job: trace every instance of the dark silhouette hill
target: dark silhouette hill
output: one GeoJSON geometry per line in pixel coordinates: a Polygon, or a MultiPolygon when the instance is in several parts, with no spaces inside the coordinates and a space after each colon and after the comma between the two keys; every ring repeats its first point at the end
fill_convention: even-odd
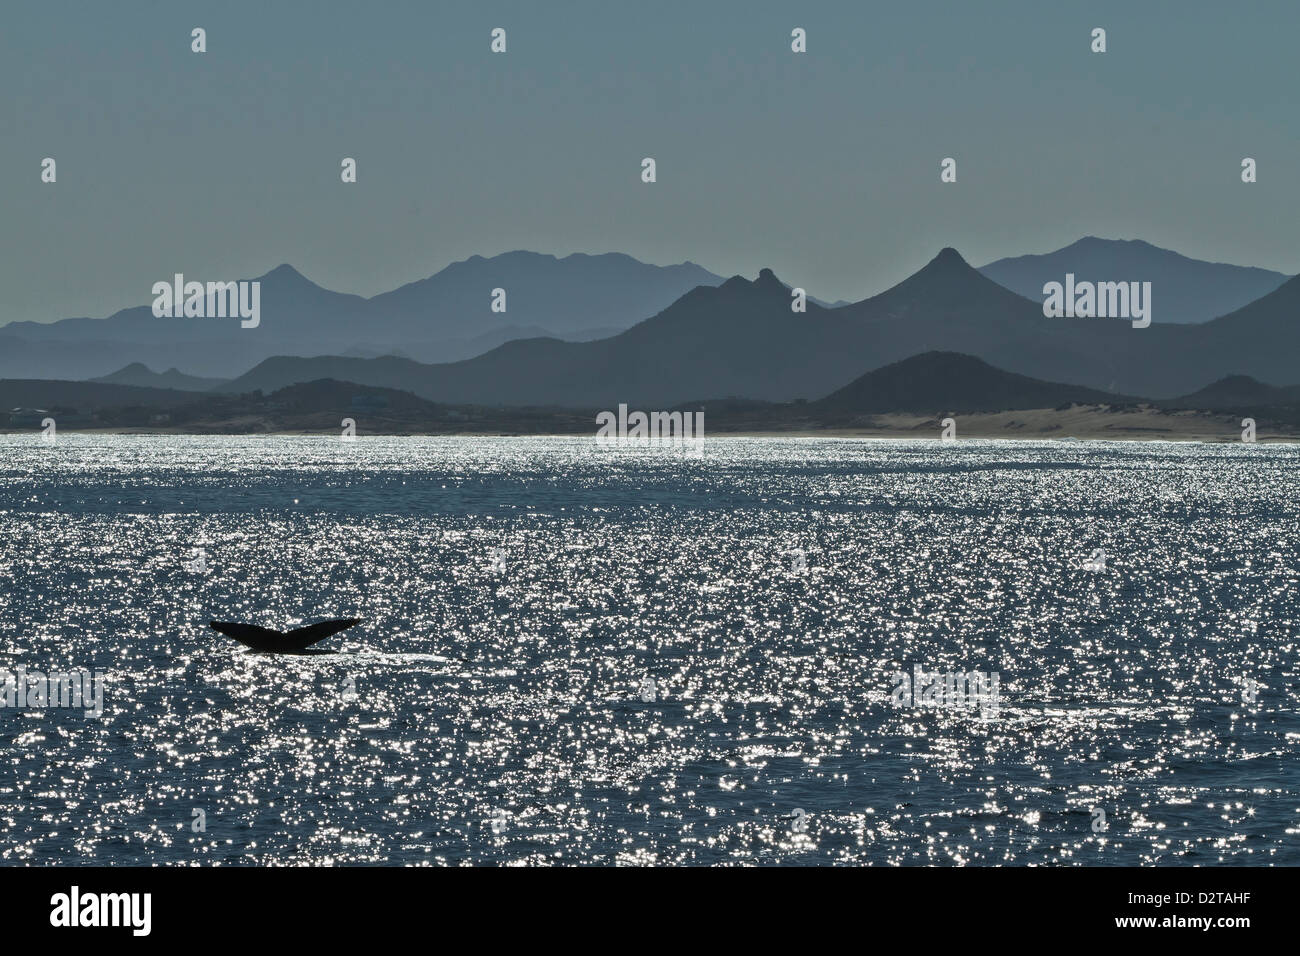
{"type": "Polygon", "coordinates": [[[393,414],[433,413],[437,406],[408,392],[394,389],[368,387],[357,383],[328,379],[323,379],[293,385],[273,392],[269,397],[279,408],[295,413],[307,413],[321,411],[348,413],[382,411],[393,414]]]}
{"type": "Polygon", "coordinates": [[[0,383],[0,411],[15,407],[46,408],[58,406],[70,406],[82,411],[92,411],[99,408],[133,406],[165,408],[195,401],[194,393],[179,390],[87,382],[82,381],[3,379],[0,383]]]}
{"type": "Polygon", "coordinates": [[[989,412],[1010,410],[1054,408],[1072,404],[1112,404],[1138,401],[1089,388],[1048,382],[1004,371],[974,357],[952,352],[932,351],[868,372],[822,399],[807,405],[811,414],[851,415],[908,412],[931,414],[989,412]]]}
{"type": "MultiPolygon", "coordinates": [[[[679,403],[678,410],[706,410],[711,432],[789,433],[842,428],[910,432],[917,423],[890,421],[888,415],[937,417],[1032,412],[1028,418],[983,423],[989,437],[1048,435],[1062,427],[1088,430],[1098,437],[1138,437],[1155,434],[1223,441],[1225,413],[1257,417],[1263,433],[1275,439],[1293,434],[1300,425],[1300,386],[1277,388],[1244,376],[1229,376],[1185,397],[1157,403],[1079,386],[1044,381],[998,369],[973,356],[934,350],[866,373],[815,401],[774,402],[729,397],[679,403]]],[[[293,431],[337,433],[344,419],[356,421],[359,434],[592,434],[597,408],[435,403],[405,391],[341,380],[321,379],[291,385],[271,392],[182,391],[88,382],[0,380],[0,425],[22,431],[37,427],[46,413],[57,418],[60,428],[163,429],[182,432],[235,434],[293,431]]]]}
{"type": "Polygon", "coordinates": [[[143,364],[136,362],[124,367],[109,375],[89,380],[98,383],[130,385],[191,391],[206,391],[222,384],[227,380],[216,378],[208,378],[186,375],[175,368],[171,368],[161,373],[154,372],[143,364]]]}
{"type": "Polygon", "coordinates": [[[249,372],[220,386],[212,391],[236,394],[254,391],[271,392],[297,384],[325,379],[351,382],[363,387],[397,389],[424,396],[420,384],[427,376],[430,366],[411,359],[394,356],[371,358],[328,356],[313,358],[276,356],[261,363],[249,372]]]}
{"type": "Polygon", "coordinates": [[[1222,410],[1253,409],[1300,406],[1300,386],[1277,387],[1262,383],[1248,376],[1231,374],[1191,394],[1163,402],[1167,407],[1222,410]]]}
{"type": "Polygon", "coordinates": [[[984,275],[1023,297],[1041,302],[1043,285],[1050,281],[1063,282],[1066,273],[1073,273],[1078,281],[1150,281],[1156,307],[1152,321],[1166,323],[1200,323],[1227,314],[1273,291],[1290,277],[1271,270],[1196,260],[1140,240],[1123,240],[1086,237],[1051,253],[999,259],[978,269],[984,275]]]}

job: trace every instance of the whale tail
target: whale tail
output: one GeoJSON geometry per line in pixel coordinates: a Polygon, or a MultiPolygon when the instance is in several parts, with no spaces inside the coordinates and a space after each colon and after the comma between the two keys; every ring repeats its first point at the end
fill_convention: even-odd
{"type": "Polygon", "coordinates": [[[302,650],[327,637],[361,623],[360,619],[348,619],[329,620],[287,631],[280,631],[243,623],[209,621],[209,627],[232,638],[255,650],[279,653],[290,653],[302,650]]]}

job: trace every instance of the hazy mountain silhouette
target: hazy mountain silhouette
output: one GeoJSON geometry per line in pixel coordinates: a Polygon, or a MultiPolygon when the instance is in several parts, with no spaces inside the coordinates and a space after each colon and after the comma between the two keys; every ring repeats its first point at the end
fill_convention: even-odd
{"type": "Polygon", "coordinates": [[[1136,401],[1093,389],[1047,382],[998,369],[975,357],[952,352],[932,351],[868,372],[822,399],[809,404],[811,414],[848,415],[910,412],[927,414],[993,412],[1008,410],[1053,408],[1071,404],[1107,404],[1136,401]]]}
{"type": "Polygon", "coordinates": [[[161,373],[154,372],[143,364],[137,362],[126,366],[112,374],[89,380],[99,383],[153,387],[189,391],[206,391],[225,383],[226,379],[191,376],[180,372],[175,368],[171,368],[161,373]]]}
{"type": "Polygon", "coordinates": [[[1040,304],[1018,296],[970,267],[955,249],[946,248],[915,274],[875,297],[833,310],[809,302],[805,313],[791,312],[789,289],[767,268],[753,282],[735,276],[716,288],[695,288],[662,312],[613,337],[583,344],[547,338],[516,340],[467,361],[435,365],[384,360],[272,358],[224,387],[229,390],[272,389],[322,376],[401,388],[438,402],[612,407],[620,401],[668,406],[703,395],[777,401],[814,397],[849,383],[864,371],[937,349],[971,355],[1007,371],[1048,381],[1134,395],[1169,396],[1184,394],[1235,369],[1267,381],[1290,381],[1300,339],[1300,279],[1289,280],[1270,294],[1229,315],[1201,325],[1157,325],[1137,330],[1125,319],[1045,318],[1040,304]]]}
{"type": "Polygon", "coordinates": [[[1234,370],[1274,383],[1294,380],[1294,358],[1300,345],[1300,279],[1289,279],[1272,292],[1230,314],[1199,325],[1163,324],[1135,330],[1126,319],[1045,318],[1040,304],[1015,295],[968,266],[954,250],[946,250],[920,272],[879,296],[837,311],[853,315],[882,329],[876,355],[884,363],[936,347],[976,356],[997,367],[1044,380],[1104,389],[1109,392],[1161,397],[1183,394],[1234,370]]]}
{"type": "MultiPolygon", "coordinates": [[[[1300,276],[1289,280],[1269,294],[1231,313],[1201,325],[1177,328],[1171,344],[1177,368],[1186,371],[1164,391],[1186,392],[1197,383],[1221,378],[1226,371],[1250,376],[1270,384],[1294,383],[1297,377],[1297,357],[1300,353],[1300,280],[1300,276]]],[[[1145,357],[1148,362],[1168,362],[1163,355],[1148,353],[1145,357]]]]}
{"type": "Polygon", "coordinates": [[[410,316],[427,316],[421,327],[422,337],[434,339],[471,337],[496,327],[519,326],[539,327],[555,337],[585,336],[589,329],[606,328],[622,330],[659,311],[696,286],[721,284],[722,278],[690,262],[669,266],[648,265],[622,253],[576,254],[562,257],[519,250],[489,258],[475,256],[452,264],[432,276],[369,299],[371,319],[380,333],[409,334],[410,316]],[[492,289],[505,288],[507,312],[490,311],[492,289]]]}
{"type": "MultiPolygon", "coordinates": [[[[1045,318],[1040,301],[1028,301],[970,267],[955,249],[944,249],[921,270],[879,295],[853,304],[827,309],[810,299],[805,313],[792,312],[790,290],[767,268],[753,281],[736,276],[717,286],[697,285],[662,310],[619,334],[591,341],[563,341],[556,336],[514,339],[466,360],[427,364],[407,341],[400,346],[382,344],[405,319],[424,330],[453,327],[454,307],[436,316],[410,316],[423,308],[432,286],[417,283],[371,301],[321,290],[287,265],[263,276],[261,329],[238,329],[238,319],[155,319],[147,308],[126,311],[108,320],[80,319],[33,328],[30,322],[4,328],[0,374],[43,374],[44,362],[112,364],[131,351],[130,361],[147,361],[138,352],[160,356],[152,367],[187,368],[191,372],[251,369],[222,388],[266,392],[300,382],[329,378],[404,390],[439,403],[613,408],[620,401],[666,407],[703,395],[779,401],[821,396],[863,373],[932,350],[957,352],[976,357],[1002,370],[1047,381],[1155,398],[1183,395],[1231,371],[1284,384],[1295,379],[1294,356],[1300,354],[1300,278],[1217,320],[1194,325],[1156,324],[1135,330],[1126,319],[1045,318]],[[131,344],[105,341],[92,336],[111,328],[131,344]],[[205,363],[198,370],[175,357],[202,354],[205,363]]],[[[476,314],[462,319],[474,332],[470,339],[529,328],[515,323],[517,295],[507,290],[509,311],[503,315],[489,310],[491,287],[480,289],[487,260],[470,260],[451,277],[481,291],[476,314]]],[[[588,274],[607,256],[539,257],[523,253],[497,258],[588,274]]],[[[568,320],[574,336],[601,317],[586,314],[568,320]]],[[[582,295],[570,296],[571,311],[581,311],[582,295]]],[[[613,256],[615,268],[624,269],[627,257],[613,256]]]]}
{"type": "Polygon", "coordinates": [[[752,282],[736,275],[718,287],[698,286],[658,314],[615,336],[598,341],[575,343],[546,338],[513,341],[471,360],[434,366],[389,362],[382,366],[362,360],[274,358],[223,387],[229,391],[278,388],[295,381],[326,377],[406,389],[436,401],[493,404],[598,406],[620,401],[672,402],[703,394],[742,395],[782,400],[821,394],[836,378],[846,382],[870,362],[857,350],[840,347],[856,330],[836,311],[808,302],[806,313],[792,314],[790,291],[766,268],[752,282]]]}
{"type": "Polygon", "coordinates": [[[1249,409],[1259,409],[1284,406],[1288,407],[1300,405],[1300,386],[1278,387],[1264,384],[1248,376],[1231,374],[1193,393],[1162,403],[1169,407],[1224,410],[1249,409]]]}
{"type": "Polygon", "coordinates": [[[22,357],[7,350],[0,358],[0,375],[35,374],[52,378],[89,378],[106,375],[134,361],[150,367],[177,368],[201,377],[225,377],[268,356],[298,348],[340,350],[365,338],[364,298],[328,291],[316,285],[286,264],[259,277],[261,326],[242,330],[239,318],[157,318],[148,304],[120,311],[105,319],[73,318],[52,323],[14,322],[0,329],[0,335],[17,337],[25,343],[22,357]]]}
{"type": "MultiPolygon", "coordinates": [[[[533,405],[606,406],[624,401],[670,405],[702,395],[781,401],[819,396],[875,367],[941,347],[974,354],[1004,341],[1014,343],[1014,354],[998,356],[1030,365],[1060,357],[1060,325],[1047,325],[1040,308],[973,271],[955,250],[945,249],[920,271],[881,295],[849,306],[828,310],[810,300],[805,313],[792,312],[790,289],[767,268],[753,282],[737,275],[716,288],[698,287],[657,315],[610,339],[587,343],[566,343],[551,339],[518,340],[464,362],[428,366],[387,364],[383,366],[328,357],[315,359],[274,358],[223,387],[231,391],[280,388],[292,382],[325,377],[404,388],[436,401],[533,405]]],[[[1127,330],[1127,323],[1111,322],[1116,331],[1127,330]]],[[[1092,369],[1099,378],[1109,369],[1092,369]]]]}
{"type": "Polygon", "coordinates": [[[1041,304],[1015,294],[973,269],[955,249],[945,248],[921,270],[879,295],[837,311],[871,328],[876,368],[923,352],[939,349],[975,356],[999,368],[1047,380],[1141,394],[1141,388],[1120,378],[1117,360],[1133,344],[1130,322],[1110,319],[1049,319],[1043,316],[1041,304]]]}
{"type": "MultiPolygon", "coordinates": [[[[0,329],[0,377],[33,374],[53,378],[94,378],[136,362],[155,368],[176,368],[198,377],[231,377],[274,355],[368,354],[383,355],[398,352],[426,361],[452,361],[480,353],[520,335],[544,334],[582,340],[619,331],[663,308],[694,287],[722,282],[720,278],[691,263],[663,267],[646,264],[621,254],[552,256],[517,251],[488,259],[479,257],[453,264],[433,276],[370,299],[323,289],[286,264],[261,276],[261,324],[255,329],[241,329],[237,318],[155,318],[149,304],[122,310],[104,319],[76,318],[50,323],[14,322],[0,329]],[[492,289],[505,288],[507,312],[491,312],[492,289]]],[[[187,280],[225,280],[233,277],[188,275],[187,280]]]]}
{"type": "Polygon", "coordinates": [[[1049,281],[1063,282],[1066,273],[1073,273],[1077,281],[1152,281],[1153,323],[1194,323],[1207,321],[1235,310],[1273,291],[1290,277],[1271,270],[1196,260],[1140,240],[1118,240],[1086,237],[1048,254],[1004,258],[981,267],[978,271],[1021,296],[1041,302],[1043,285],[1049,281]]]}

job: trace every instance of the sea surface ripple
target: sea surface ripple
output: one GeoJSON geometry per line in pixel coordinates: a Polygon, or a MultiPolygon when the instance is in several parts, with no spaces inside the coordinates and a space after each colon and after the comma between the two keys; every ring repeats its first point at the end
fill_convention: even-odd
{"type": "Polygon", "coordinates": [[[598,449],[591,438],[373,438],[60,435],[52,445],[35,434],[0,436],[0,667],[46,672],[81,666],[105,673],[103,716],[67,708],[0,709],[0,862],[11,864],[919,864],[964,865],[1300,864],[1300,728],[1296,654],[1300,611],[1300,447],[1283,445],[708,438],[702,458],[663,448],[598,449]],[[996,671],[1001,689],[997,712],[894,706],[894,673],[996,671]],[[283,627],[343,615],[365,619],[309,656],[256,655],[205,627],[209,618],[283,627]],[[207,570],[187,565],[201,547],[207,570]],[[1083,567],[1100,550],[1105,569],[1083,567]]]}

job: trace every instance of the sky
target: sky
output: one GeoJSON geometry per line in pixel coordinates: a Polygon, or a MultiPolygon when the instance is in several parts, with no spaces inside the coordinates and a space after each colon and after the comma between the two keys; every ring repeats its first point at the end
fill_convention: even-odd
{"type": "Polygon", "coordinates": [[[1300,31],[1300,3],[1288,2],[908,2],[715,0],[471,2],[49,2],[8,9],[0,42],[0,322],[106,315],[150,300],[151,285],[178,272],[203,280],[256,277],[287,261],[323,287],[369,296],[432,274],[455,260],[521,249],[557,254],[619,251],[659,265],[691,260],[719,274],[755,276],[764,266],[823,300],[866,298],[898,282],[950,245],[976,266],[1004,256],[1049,252],[1087,235],[1144,239],[1193,257],[1300,273],[1300,128],[1294,46],[1300,31]],[[1241,183],[1241,159],[1258,161],[1258,183],[1241,183]],[[357,183],[341,183],[342,158],[357,159],[357,183]],[[507,53],[491,53],[491,30],[506,29],[507,53]],[[943,158],[957,160],[957,182],[939,181],[943,158]],[[207,53],[191,52],[192,28],[206,29],[207,53]],[[642,158],[656,159],[657,183],[641,182],[642,158]],[[1106,29],[1107,53],[1091,53],[1093,28],[1106,29]],[[56,159],[57,183],[41,183],[43,158],[56,159]],[[807,53],[791,52],[793,28],[807,30],[807,53]]]}

